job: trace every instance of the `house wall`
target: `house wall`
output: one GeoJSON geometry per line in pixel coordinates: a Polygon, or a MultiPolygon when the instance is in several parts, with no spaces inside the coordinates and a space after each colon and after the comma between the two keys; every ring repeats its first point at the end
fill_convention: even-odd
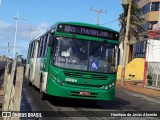
{"type": "MultiPolygon", "coordinates": [[[[141,82],[144,78],[144,69],[145,59],[143,58],[136,58],[131,61],[131,62],[126,65],[125,74],[125,79],[130,80],[135,80],[136,81],[141,80],[141,82]]],[[[120,80],[121,78],[121,73],[122,67],[120,64],[118,67],[117,80],[120,80]]]]}

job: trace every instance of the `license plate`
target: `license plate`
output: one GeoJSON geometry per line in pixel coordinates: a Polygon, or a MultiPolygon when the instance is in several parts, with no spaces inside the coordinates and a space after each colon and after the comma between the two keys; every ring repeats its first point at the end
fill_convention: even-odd
{"type": "Polygon", "coordinates": [[[78,94],[83,95],[90,95],[90,92],[86,92],[82,91],[78,94]]]}

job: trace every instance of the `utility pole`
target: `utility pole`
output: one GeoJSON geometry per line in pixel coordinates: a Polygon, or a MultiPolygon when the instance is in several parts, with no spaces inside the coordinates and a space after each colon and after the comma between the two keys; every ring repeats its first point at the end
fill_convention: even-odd
{"type": "Polygon", "coordinates": [[[32,32],[36,30],[33,29],[33,25],[30,25],[32,26],[28,29],[30,31],[31,37],[31,41],[33,36],[32,32]]]}
{"type": "Polygon", "coordinates": [[[101,13],[106,13],[106,9],[104,12],[101,8],[100,10],[92,9],[92,8],[91,6],[90,10],[95,11],[97,14],[97,25],[99,25],[99,17],[101,13]]]}
{"type": "Polygon", "coordinates": [[[10,48],[9,45],[9,41],[8,44],[8,51],[7,49],[8,55],[8,59],[9,57],[10,48]]]}
{"type": "Polygon", "coordinates": [[[14,47],[13,55],[13,59],[15,59],[15,54],[16,48],[16,44],[17,32],[18,23],[19,17],[18,18],[18,13],[17,11],[17,16],[12,19],[15,19],[16,21],[16,25],[15,34],[14,47]]]}
{"type": "MultiPolygon", "coordinates": [[[[128,8],[127,22],[126,26],[126,30],[124,42],[124,47],[122,61],[122,66],[121,81],[121,85],[125,84],[124,83],[125,78],[125,74],[126,60],[126,50],[128,49],[126,49],[128,41],[129,28],[130,24],[130,16],[131,12],[132,0],[128,0],[127,2],[129,7],[128,8]]],[[[125,2],[127,1],[125,0],[124,0],[125,2]]],[[[127,4],[122,4],[125,5],[127,4]]]]}
{"type": "MultiPolygon", "coordinates": [[[[17,11],[17,15],[14,17],[12,18],[16,20],[16,25],[15,34],[14,47],[13,55],[13,59],[16,59],[15,52],[16,54],[16,44],[17,34],[18,22],[21,18],[20,17],[19,19],[18,13],[17,11]]],[[[26,18],[22,18],[23,19],[21,20],[26,20],[26,18]]]]}
{"type": "Polygon", "coordinates": [[[0,1],[0,5],[1,7],[2,1],[1,0],[0,1]]]}

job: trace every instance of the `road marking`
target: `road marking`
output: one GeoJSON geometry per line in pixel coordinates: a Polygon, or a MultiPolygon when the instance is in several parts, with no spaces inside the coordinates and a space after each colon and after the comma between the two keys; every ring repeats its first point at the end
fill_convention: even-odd
{"type": "Polygon", "coordinates": [[[147,100],[153,103],[157,103],[160,104],[160,101],[156,99],[148,97],[148,96],[143,95],[129,92],[125,91],[122,91],[132,96],[136,97],[147,100]]]}

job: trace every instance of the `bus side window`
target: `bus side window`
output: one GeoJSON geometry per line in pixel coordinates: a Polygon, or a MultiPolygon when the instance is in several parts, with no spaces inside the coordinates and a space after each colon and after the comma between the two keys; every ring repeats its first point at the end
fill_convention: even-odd
{"type": "Polygon", "coordinates": [[[35,42],[33,42],[32,49],[31,57],[33,58],[34,57],[35,47],[35,42]]]}
{"type": "Polygon", "coordinates": [[[44,42],[45,39],[43,35],[42,39],[42,43],[41,50],[41,57],[43,57],[44,46],[45,40],[44,42]]]}
{"type": "Polygon", "coordinates": [[[39,57],[40,47],[40,40],[38,40],[38,52],[37,57],[39,57]]]}
{"type": "Polygon", "coordinates": [[[29,56],[32,57],[32,51],[33,47],[33,43],[32,41],[30,48],[30,52],[29,56]]]}
{"type": "Polygon", "coordinates": [[[26,56],[30,57],[31,45],[32,44],[29,44],[28,51],[28,55],[26,56]]]}
{"type": "Polygon", "coordinates": [[[45,52],[45,56],[47,56],[47,53],[49,41],[49,34],[46,35],[46,39],[45,52]]]}
{"type": "Polygon", "coordinates": [[[38,53],[37,57],[39,57],[40,49],[40,39],[38,42],[38,53]]]}
{"type": "Polygon", "coordinates": [[[49,42],[49,46],[53,46],[51,48],[51,63],[54,64],[56,55],[55,50],[56,52],[57,46],[57,40],[54,40],[54,39],[53,35],[51,38],[50,36],[49,42]]]}
{"type": "Polygon", "coordinates": [[[30,56],[32,59],[32,55],[33,47],[33,41],[31,45],[31,51],[30,56]]]}
{"type": "Polygon", "coordinates": [[[43,43],[43,39],[41,37],[40,42],[39,53],[39,57],[41,57],[42,53],[43,43]]]}
{"type": "Polygon", "coordinates": [[[45,40],[45,36],[43,36],[42,39],[42,46],[41,50],[42,48],[41,55],[43,58],[44,54],[44,48],[45,40]]]}
{"type": "Polygon", "coordinates": [[[54,39],[53,34],[49,34],[48,37],[48,46],[53,46],[54,39]]]}
{"type": "Polygon", "coordinates": [[[47,44],[47,36],[46,34],[43,38],[43,49],[42,56],[45,57],[46,57],[45,52],[47,44]]]}
{"type": "Polygon", "coordinates": [[[44,40],[44,45],[43,52],[43,56],[46,57],[46,53],[48,52],[46,52],[48,47],[47,40],[48,35],[46,33],[44,40]]]}

